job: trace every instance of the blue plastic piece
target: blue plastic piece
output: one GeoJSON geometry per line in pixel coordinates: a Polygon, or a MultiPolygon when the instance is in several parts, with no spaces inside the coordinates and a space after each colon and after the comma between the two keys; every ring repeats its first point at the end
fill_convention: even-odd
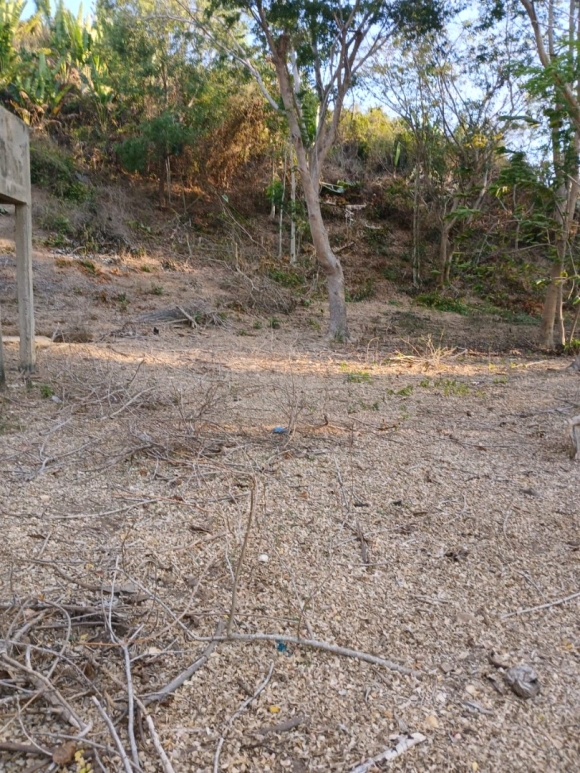
{"type": "Polygon", "coordinates": [[[273,434],[286,434],[288,433],[288,429],[282,426],[276,426],[272,431],[273,434]]]}

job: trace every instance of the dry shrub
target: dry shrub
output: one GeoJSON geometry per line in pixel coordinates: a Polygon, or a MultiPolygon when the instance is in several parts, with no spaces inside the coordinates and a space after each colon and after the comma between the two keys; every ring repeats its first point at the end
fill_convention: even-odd
{"type": "Polygon", "coordinates": [[[266,276],[253,275],[252,276],[239,272],[225,280],[221,285],[222,289],[226,290],[234,296],[235,303],[243,310],[250,310],[267,315],[276,313],[289,314],[296,308],[297,301],[293,294],[266,276]]]}
{"type": "Polygon", "coordinates": [[[266,123],[266,114],[263,99],[256,95],[250,95],[245,91],[231,97],[227,106],[228,116],[215,130],[205,138],[197,154],[204,174],[213,186],[221,189],[228,188],[243,166],[254,156],[264,151],[267,146],[270,133],[266,123]]]}
{"type": "Polygon", "coordinates": [[[196,298],[186,304],[150,312],[140,316],[136,321],[140,322],[163,323],[184,323],[197,326],[214,326],[223,327],[227,324],[224,316],[218,312],[215,308],[202,298],[196,298]]]}
{"type": "Polygon", "coordinates": [[[81,322],[73,323],[63,328],[57,328],[52,335],[52,340],[56,342],[77,343],[86,343],[94,341],[94,335],[89,329],[87,325],[81,322]]]}

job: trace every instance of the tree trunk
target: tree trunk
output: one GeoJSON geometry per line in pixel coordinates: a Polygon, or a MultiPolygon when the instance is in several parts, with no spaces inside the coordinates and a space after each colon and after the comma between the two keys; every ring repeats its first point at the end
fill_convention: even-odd
{"type": "Polygon", "coordinates": [[[165,159],[163,159],[160,166],[158,186],[159,205],[161,209],[164,209],[166,205],[165,188],[166,176],[165,159]]]}
{"type": "MultiPolygon", "coordinates": [[[[562,316],[561,307],[562,300],[561,285],[560,279],[562,275],[562,262],[558,260],[552,264],[550,275],[550,283],[547,289],[546,296],[542,313],[542,319],[539,337],[539,346],[549,349],[554,349],[554,330],[557,315],[562,316]],[[560,311],[558,313],[558,307],[560,307],[560,311]]],[[[565,342],[565,338],[564,341],[559,340],[562,346],[565,342]]],[[[561,329],[559,332],[561,338],[561,329]]]]}
{"type": "Polygon", "coordinates": [[[296,169],[294,161],[294,151],[292,146],[291,148],[291,162],[290,166],[291,182],[291,211],[290,234],[290,264],[295,265],[297,261],[296,238],[296,169]]]}
{"type": "Polygon", "coordinates": [[[325,153],[321,151],[316,142],[308,153],[304,143],[299,112],[294,100],[292,81],[286,65],[288,38],[282,35],[277,42],[269,41],[278,78],[282,100],[288,121],[307,208],[310,229],[318,261],[324,272],[327,280],[330,318],[329,336],[337,340],[349,339],[343,270],[339,260],[332,251],[320,208],[319,181],[320,164],[324,159],[325,153]]]}
{"type": "Polygon", "coordinates": [[[308,170],[302,170],[299,159],[299,169],[307,207],[310,229],[318,260],[323,269],[326,276],[329,300],[329,311],[330,315],[329,336],[337,340],[347,340],[349,336],[343,271],[340,262],[331,249],[327,231],[322,218],[318,188],[318,184],[314,185],[308,170]]]}
{"type": "Polygon", "coordinates": [[[420,171],[417,165],[415,171],[413,209],[413,216],[412,237],[413,241],[412,250],[412,276],[413,286],[417,287],[420,283],[420,253],[419,238],[420,234],[419,221],[419,203],[420,181],[420,171]]]}
{"type": "Polygon", "coordinates": [[[440,248],[439,252],[440,258],[439,286],[442,287],[450,281],[450,268],[451,268],[449,252],[450,246],[450,233],[452,225],[450,221],[444,221],[442,225],[440,240],[440,248]]]}

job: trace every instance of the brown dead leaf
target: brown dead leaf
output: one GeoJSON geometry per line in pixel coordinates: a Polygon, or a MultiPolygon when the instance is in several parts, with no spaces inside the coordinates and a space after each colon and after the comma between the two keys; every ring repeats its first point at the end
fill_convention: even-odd
{"type": "Polygon", "coordinates": [[[74,757],[76,750],[76,741],[69,741],[53,749],[52,758],[54,763],[58,765],[64,766],[68,765],[74,761],[74,757]]]}

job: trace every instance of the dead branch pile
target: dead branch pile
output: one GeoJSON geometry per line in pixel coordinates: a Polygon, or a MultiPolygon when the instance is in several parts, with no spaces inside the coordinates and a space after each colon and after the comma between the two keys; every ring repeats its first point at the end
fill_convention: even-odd
{"type": "Polygon", "coordinates": [[[222,284],[222,288],[231,293],[234,297],[236,302],[242,310],[250,310],[264,314],[289,314],[296,308],[297,302],[295,296],[288,290],[266,276],[255,275],[251,276],[242,272],[237,272],[230,277],[222,284]]]}
{"type": "Polygon", "coordinates": [[[137,318],[136,322],[140,323],[165,324],[163,323],[178,324],[184,323],[193,327],[210,325],[220,327],[226,327],[226,320],[225,315],[221,314],[204,299],[198,298],[193,300],[186,305],[171,307],[147,313],[142,315],[137,318]]]}

